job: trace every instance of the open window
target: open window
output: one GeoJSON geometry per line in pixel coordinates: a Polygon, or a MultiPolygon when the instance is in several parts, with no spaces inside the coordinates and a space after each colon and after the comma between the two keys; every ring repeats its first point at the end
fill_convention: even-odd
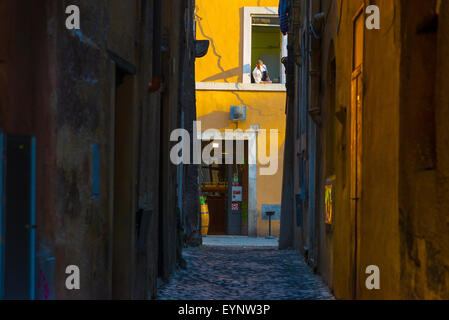
{"type": "MultiPolygon", "coordinates": [[[[251,35],[252,39],[251,54],[251,69],[255,68],[259,59],[262,60],[267,67],[269,76],[273,83],[282,83],[281,74],[282,74],[281,63],[282,53],[281,49],[282,43],[282,35],[280,32],[280,18],[272,15],[265,15],[261,16],[257,15],[252,17],[252,30],[251,35]]],[[[254,83],[254,79],[252,79],[252,83],[254,83]]]]}
{"type": "Polygon", "coordinates": [[[283,36],[280,30],[280,20],[277,12],[277,8],[257,7],[244,7],[244,32],[243,65],[243,83],[254,83],[252,73],[257,64],[258,59],[262,60],[267,68],[269,76],[273,84],[285,84],[285,69],[281,61],[282,57],[287,56],[287,36],[283,36]]]}

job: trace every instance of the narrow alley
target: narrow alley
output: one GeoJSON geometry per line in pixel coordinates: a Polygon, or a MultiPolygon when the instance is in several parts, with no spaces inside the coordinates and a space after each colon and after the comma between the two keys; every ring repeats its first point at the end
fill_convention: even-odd
{"type": "Polygon", "coordinates": [[[160,288],[158,298],[160,300],[318,300],[333,299],[327,288],[322,282],[319,276],[315,275],[297,252],[292,250],[277,250],[277,240],[269,240],[261,238],[207,236],[203,241],[204,245],[201,247],[184,249],[183,256],[187,264],[187,269],[176,272],[169,283],[160,288]]]}
{"type": "Polygon", "coordinates": [[[285,300],[317,300],[449,300],[449,0],[82,0],[66,1],[0,0],[0,300],[155,300],[152,305],[176,306],[176,300],[208,300],[204,305],[226,300],[275,300],[272,311],[285,300]]]}

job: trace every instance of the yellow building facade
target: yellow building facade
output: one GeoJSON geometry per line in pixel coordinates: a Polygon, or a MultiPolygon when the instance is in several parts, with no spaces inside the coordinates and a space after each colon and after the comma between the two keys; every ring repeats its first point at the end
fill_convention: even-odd
{"type": "MultiPolygon", "coordinates": [[[[267,130],[266,153],[270,154],[270,130],[274,129],[278,131],[277,142],[277,169],[274,175],[262,175],[260,169],[265,167],[258,158],[257,164],[250,165],[247,173],[238,184],[247,185],[247,197],[241,205],[247,209],[247,232],[241,234],[263,237],[268,235],[268,221],[266,212],[276,212],[272,218],[272,236],[279,237],[279,221],[282,187],[283,158],[285,134],[285,105],[286,95],[284,70],[280,60],[286,55],[286,37],[281,34],[278,24],[278,0],[197,0],[195,13],[196,21],[196,40],[209,40],[210,46],[207,55],[196,62],[196,82],[197,120],[201,122],[201,133],[213,128],[220,131],[240,129],[254,131],[258,141],[258,151],[266,146],[261,136],[261,131],[267,130]],[[258,58],[264,60],[272,83],[256,84],[251,76],[258,58]],[[242,121],[232,121],[230,115],[232,106],[246,106],[246,118],[242,121]]],[[[214,213],[210,204],[211,219],[214,213]]]]}

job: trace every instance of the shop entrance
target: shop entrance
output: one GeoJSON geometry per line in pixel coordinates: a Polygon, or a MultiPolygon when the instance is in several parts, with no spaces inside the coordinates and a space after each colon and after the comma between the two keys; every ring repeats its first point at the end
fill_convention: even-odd
{"type": "MultiPolygon", "coordinates": [[[[248,235],[248,143],[246,140],[238,142],[233,141],[233,164],[228,164],[231,153],[225,150],[225,141],[221,142],[222,146],[221,164],[202,164],[200,175],[201,193],[208,206],[210,218],[208,235],[248,235]],[[242,161],[237,161],[236,156],[237,147],[242,147],[244,156],[242,161]],[[228,162],[225,161],[228,157],[228,162]]],[[[207,145],[211,142],[203,142],[203,150],[207,145]]]]}

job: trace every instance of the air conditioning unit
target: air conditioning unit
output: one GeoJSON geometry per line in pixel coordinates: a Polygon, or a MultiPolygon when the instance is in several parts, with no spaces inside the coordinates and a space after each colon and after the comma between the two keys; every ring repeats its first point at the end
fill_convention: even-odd
{"type": "Polygon", "coordinates": [[[233,121],[245,121],[246,119],[246,106],[231,106],[230,109],[230,120],[233,121]]]}

